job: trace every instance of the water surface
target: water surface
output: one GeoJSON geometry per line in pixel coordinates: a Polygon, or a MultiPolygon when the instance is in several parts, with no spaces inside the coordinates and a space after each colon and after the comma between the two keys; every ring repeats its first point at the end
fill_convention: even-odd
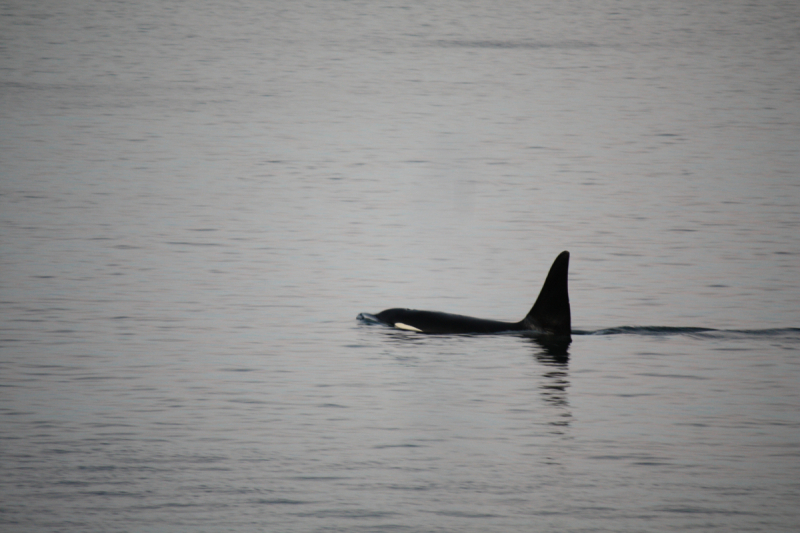
{"type": "Polygon", "coordinates": [[[79,2],[0,3],[0,439],[0,522],[4,531],[737,531],[795,531],[800,493],[800,331],[800,203],[798,6],[792,2],[610,2],[394,3],[386,2],[79,2]],[[357,313],[407,306],[517,322],[529,309],[556,254],[571,250],[570,292],[575,335],[566,350],[523,335],[428,336],[358,323],[357,313]]]}

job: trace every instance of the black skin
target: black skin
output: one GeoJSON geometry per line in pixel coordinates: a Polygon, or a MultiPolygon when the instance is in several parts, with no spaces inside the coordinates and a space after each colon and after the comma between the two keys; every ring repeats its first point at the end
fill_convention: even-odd
{"type": "Polygon", "coordinates": [[[426,333],[436,334],[447,333],[494,333],[510,331],[517,331],[530,329],[521,322],[515,323],[483,319],[466,316],[433,311],[402,309],[397,308],[385,310],[375,315],[380,321],[391,326],[399,323],[414,327],[426,333]]]}

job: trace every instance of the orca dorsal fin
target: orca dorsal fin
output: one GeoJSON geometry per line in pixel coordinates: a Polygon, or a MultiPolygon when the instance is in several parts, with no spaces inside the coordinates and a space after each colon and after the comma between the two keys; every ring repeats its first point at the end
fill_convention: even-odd
{"type": "Polygon", "coordinates": [[[538,297],[531,310],[521,323],[529,329],[538,330],[559,335],[571,335],[571,318],[568,291],[568,282],[569,252],[564,250],[554,261],[538,297]]]}

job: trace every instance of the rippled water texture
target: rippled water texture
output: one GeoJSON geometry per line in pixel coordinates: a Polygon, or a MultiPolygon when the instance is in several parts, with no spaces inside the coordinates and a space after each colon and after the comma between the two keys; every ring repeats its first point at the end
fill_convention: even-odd
{"type": "Polygon", "coordinates": [[[0,529],[5,532],[98,531],[464,532],[797,531],[800,494],[800,288],[800,93],[800,10],[796,2],[552,2],[140,1],[0,2],[0,529]],[[423,335],[356,321],[357,314],[404,306],[517,322],[530,310],[552,261],[563,249],[571,252],[569,283],[574,333],[569,346],[526,335],[423,335]]]}

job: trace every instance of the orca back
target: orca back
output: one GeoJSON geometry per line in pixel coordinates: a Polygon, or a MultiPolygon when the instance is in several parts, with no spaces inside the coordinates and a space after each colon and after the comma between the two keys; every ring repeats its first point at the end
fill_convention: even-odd
{"type": "Polygon", "coordinates": [[[569,251],[564,251],[554,261],[538,297],[530,312],[522,321],[514,323],[498,321],[440,312],[397,308],[388,309],[374,315],[361,313],[359,319],[372,322],[380,322],[398,329],[426,333],[440,334],[495,333],[510,331],[529,331],[568,338],[571,334],[571,318],[567,284],[569,261],[569,251]]]}

